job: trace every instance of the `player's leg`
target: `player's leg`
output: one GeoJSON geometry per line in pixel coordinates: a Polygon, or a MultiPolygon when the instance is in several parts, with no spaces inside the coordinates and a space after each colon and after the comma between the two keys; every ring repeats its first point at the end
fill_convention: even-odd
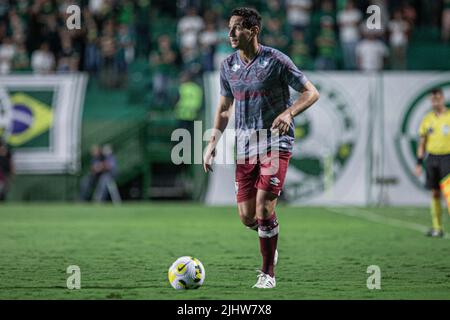
{"type": "Polygon", "coordinates": [[[275,208],[278,196],[269,191],[262,190],[258,190],[256,200],[256,215],[258,223],[258,232],[260,243],[260,249],[263,261],[261,271],[264,273],[274,277],[275,254],[277,249],[278,235],[279,228],[275,208]]]}
{"type": "Polygon", "coordinates": [[[441,168],[440,177],[440,188],[445,201],[446,201],[447,205],[448,214],[450,215],[450,155],[444,155],[446,156],[442,156],[442,158],[440,161],[440,170],[441,168]]]}
{"type": "Polygon", "coordinates": [[[438,189],[432,189],[431,194],[432,199],[431,202],[431,207],[432,225],[432,229],[429,231],[428,236],[436,237],[440,237],[443,236],[442,219],[441,196],[440,190],[438,189]]]}
{"type": "MultiPolygon", "coordinates": [[[[258,221],[256,217],[256,197],[244,201],[238,202],[238,211],[241,221],[248,229],[253,231],[258,232],[258,228],[259,226],[258,221]]],[[[274,259],[274,265],[277,265],[278,259],[278,252],[276,249],[274,256],[273,261],[274,259]]]]}
{"type": "Polygon", "coordinates": [[[256,217],[256,197],[252,197],[249,199],[243,200],[239,202],[238,203],[238,211],[241,222],[249,229],[256,231],[258,230],[258,223],[256,217]]]}
{"type": "Polygon", "coordinates": [[[255,217],[256,211],[256,195],[257,191],[255,184],[258,178],[259,169],[255,163],[236,163],[235,182],[235,188],[238,207],[238,211],[241,222],[250,229],[257,230],[258,225],[255,217]]]}
{"type": "Polygon", "coordinates": [[[261,274],[255,287],[262,288],[268,288],[275,287],[275,274],[274,269],[275,263],[274,259],[277,252],[277,248],[279,228],[277,217],[275,211],[278,197],[281,193],[290,157],[290,153],[277,153],[274,155],[269,155],[269,162],[266,158],[261,161],[261,172],[257,184],[258,191],[256,197],[256,215],[258,222],[258,231],[260,242],[260,249],[263,261],[262,263],[261,274]]]}
{"type": "Polygon", "coordinates": [[[431,190],[431,203],[430,210],[432,221],[432,228],[427,232],[426,236],[436,237],[440,237],[443,235],[441,218],[442,214],[441,204],[440,199],[439,172],[439,168],[436,156],[430,155],[427,159],[425,164],[426,174],[426,187],[431,190]]]}

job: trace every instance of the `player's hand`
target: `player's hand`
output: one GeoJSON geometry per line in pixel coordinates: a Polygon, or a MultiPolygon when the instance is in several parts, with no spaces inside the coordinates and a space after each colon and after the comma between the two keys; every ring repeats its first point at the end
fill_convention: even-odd
{"type": "Polygon", "coordinates": [[[415,175],[418,177],[420,177],[422,174],[422,165],[418,165],[420,164],[416,165],[415,171],[415,175]]]}
{"type": "Polygon", "coordinates": [[[206,173],[210,171],[212,172],[213,171],[212,166],[212,161],[216,154],[215,146],[213,144],[209,143],[203,159],[203,167],[206,173]]]}
{"type": "Polygon", "coordinates": [[[287,133],[291,124],[293,119],[291,113],[287,110],[281,114],[273,121],[272,125],[271,130],[274,131],[278,130],[280,135],[283,135],[287,133]]]}

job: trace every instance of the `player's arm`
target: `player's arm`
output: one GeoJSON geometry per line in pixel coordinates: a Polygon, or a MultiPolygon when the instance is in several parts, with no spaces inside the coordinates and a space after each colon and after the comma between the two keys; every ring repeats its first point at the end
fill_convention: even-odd
{"type": "Polygon", "coordinates": [[[230,116],[230,111],[234,101],[235,100],[231,97],[220,96],[220,100],[216,111],[212,133],[206,150],[203,161],[203,165],[205,172],[212,171],[211,163],[212,159],[215,155],[215,148],[218,142],[228,123],[230,116]]]}
{"type": "Polygon", "coordinates": [[[427,137],[425,134],[424,136],[420,136],[419,141],[416,152],[417,160],[416,168],[415,172],[416,176],[420,176],[422,173],[422,167],[423,161],[425,154],[426,147],[427,137]]]}
{"type": "Polygon", "coordinates": [[[307,81],[301,91],[302,94],[299,97],[294,103],[275,119],[272,125],[272,130],[278,129],[281,135],[286,134],[288,131],[294,117],[300,114],[306,110],[312,105],[319,99],[320,95],[318,91],[314,85],[309,81],[307,81]]]}

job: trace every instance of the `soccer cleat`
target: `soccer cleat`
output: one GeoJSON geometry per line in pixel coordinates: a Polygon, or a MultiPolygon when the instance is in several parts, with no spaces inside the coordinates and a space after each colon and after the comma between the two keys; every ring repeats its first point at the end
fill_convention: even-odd
{"type": "Polygon", "coordinates": [[[274,266],[276,266],[278,262],[278,250],[276,250],[274,256],[274,266]]]}
{"type": "Polygon", "coordinates": [[[259,288],[266,289],[273,288],[276,286],[276,282],[275,277],[271,277],[271,276],[262,272],[258,270],[257,271],[261,273],[259,273],[257,283],[251,288],[259,288]]]}
{"type": "Polygon", "coordinates": [[[437,230],[432,228],[426,233],[426,236],[434,238],[443,238],[444,234],[445,233],[441,230],[437,230]]]}

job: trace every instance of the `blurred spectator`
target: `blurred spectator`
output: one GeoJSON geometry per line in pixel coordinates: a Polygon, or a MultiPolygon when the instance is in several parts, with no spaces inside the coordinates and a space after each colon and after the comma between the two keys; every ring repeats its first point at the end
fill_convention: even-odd
{"type": "Polygon", "coordinates": [[[12,153],[7,144],[1,137],[0,139],[0,201],[5,201],[6,199],[9,188],[14,175],[14,169],[12,153]]]}
{"type": "Polygon", "coordinates": [[[303,31],[309,26],[311,17],[312,4],[313,4],[311,0],[286,0],[287,14],[287,20],[292,29],[295,29],[303,31]]]}
{"type": "Polygon", "coordinates": [[[292,43],[290,47],[290,50],[289,54],[294,63],[298,68],[303,69],[309,70],[313,69],[313,66],[310,53],[309,46],[305,42],[304,32],[299,30],[294,30],[292,33],[292,43]]]}
{"type": "Polygon", "coordinates": [[[15,54],[15,46],[13,43],[12,39],[8,37],[6,37],[3,41],[3,42],[0,46],[0,74],[7,74],[11,72],[13,58],[15,54]]]}
{"type": "Polygon", "coordinates": [[[24,41],[25,37],[25,27],[24,22],[23,22],[21,17],[18,15],[16,10],[11,10],[9,13],[9,22],[13,40],[15,42],[20,42],[24,41]]]}
{"type": "Polygon", "coordinates": [[[394,12],[393,19],[389,22],[388,29],[390,34],[389,39],[391,50],[391,67],[394,69],[406,69],[406,55],[408,42],[408,38],[409,24],[403,19],[401,11],[398,10],[394,12]]]}
{"type": "Polygon", "coordinates": [[[97,26],[91,14],[88,10],[84,10],[83,15],[86,26],[86,42],[84,52],[84,69],[90,73],[95,75],[99,70],[101,66],[101,53],[98,44],[98,35],[99,35],[97,26]]]}
{"type": "Polygon", "coordinates": [[[117,12],[117,20],[118,24],[123,26],[124,24],[127,28],[127,34],[128,32],[128,26],[134,23],[135,11],[134,1],[130,0],[123,0],[121,1],[116,3],[117,8],[115,9],[119,12],[117,12]]]}
{"type": "Polygon", "coordinates": [[[150,16],[152,12],[151,4],[150,0],[143,0],[141,1],[137,1],[136,6],[136,15],[135,30],[136,44],[135,53],[136,57],[140,57],[142,56],[147,57],[149,53],[150,47],[150,16]]]}
{"type": "Polygon", "coordinates": [[[450,0],[443,0],[443,4],[442,21],[442,40],[445,42],[449,42],[450,38],[450,0]]]}
{"type": "Polygon", "coordinates": [[[131,62],[134,58],[134,46],[129,33],[127,25],[122,24],[118,26],[118,32],[115,38],[116,51],[114,59],[114,67],[118,78],[117,81],[119,82],[118,85],[124,84],[126,81],[126,77],[128,65],[127,58],[131,62]]]}
{"type": "Polygon", "coordinates": [[[4,19],[7,15],[10,8],[9,1],[2,0],[1,2],[0,0],[0,19],[4,19]]]}
{"type": "Polygon", "coordinates": [[[202,69],[201,53],[200,50],[195,49],[191,48],[183,48],[181,52],[183,62],[183,66],[182,70],[192,74],[194,75],[198,75],[201,73],[202,69]]]}
{"type": "Polygon", "coordinates": [[[334,8],[334,5],[332,0],[323,0],[320,2],[320,6],[318,10],[314,10],[312,13],[311,18],[311,27],[309,28],[311,31],[311,35],[313,39],[317,38],[319,31],[320,33],[321,26],[321,22],[323,17],[330,17],[328,18],[332,20],[333,27],[337,26],[336,25],[336,12],[334,8]]]}
{"type": "Polygon", "coordinates": [[[222,62],[227,56],[233,52],[233,50],[231,47],[229,37],[228,21],[224,19],[220,19],[219,22],[217,35],[218,37],[218,43],[216,47],[214,60],[215,70],[219,70],[222,62]]]}
{"type": "Polygon", "coordinates": [[[117,162],[112,149],[111,145],[107,144],[103,146],[102,151],[103,160],[102,165],[102,170],[97,183],[94,193],[93,197],[94,201],[99,202],[106,201],[109,195],[114,203],[121,201],[116,182],[117,174],[118,173],[117,162]]]}
{"type": "Polygon", "coordinates": [[[0,20],[0,41],[3,41],[4,38],[7,37],[7,32],[8,27],[6,21],[4,21],[0,20]]]}
{"type": "Polygon", "coordinates": [[[190,75],[186,72],[182,74],[179,89],[179,99],[175,107],[175,117],[181,121],[181,127],[191,129],[193,129],[193,121],[198,118],[198,113],[202,105],[203,99],[203,91],[201,87],[191,79],[190,75]]]}
{"type": "Polygon", "coordinates": [[[23,42],[19,42],[16,47],[16,49],[15,54],[13,58],[12,65],[14,71],[29,71],[30,69],[30,62],[27,51],[26,50],[25,44],[23,42]]]}
{"type": "Polygon", "coordinates": [[[62,46],[61,52],[59,56],[58,64],[57,68],[57,72],[63,73],[66,72],[74,72],[78,71],[79,61],[79,55],[74,49],[72,45],[72,41],[69,35],[65,34],[62,38],[61,46],[62,46]]]}
{"type": "Polygon", "coordinates": [[[82,178],[80,185],[80,199],[83,201],[88,201],[92,198],[92,193],[97,185],[97,183],[103,170],[103,163],[104,157],[101,151],[100,146],[96,145],[92,145],[90,151],[91,157],[90,164],[89,173],[82,178]]]}
{"type": "Polygon", "coordinates": [[[402,6],[402,13],[404,18],[409,24],[411,30],[412,30],[416,23],[417,17],[417,12],[415,7],[408,2],[410,1],[404,1],[403,5],[402,6]]]}
{"type": "Polygon", "coordinates": [[[117,47],[115,39],[114,24],[112,20],[107,20],[103,28],[103,32],[100,38],[101,67],[100,74],[100,79],[103,86],[110,87],[117,87],[119,84],[118,77],[116,56],[117,52],[117,47]]]}
{"type": "Polygon", "coordinates": [[[217,32],[213,23],[206,23],[206,29],[201,32],[199,37],[199,41],[201,50],[202,59],[202,67],[203,71],[214,71],[214,60],[215,48],[218,42],[218,37],[217,32]]]}
{"type": "Polygon", "coordinates": [[[359,26],[361,22],[362,18],[362,14],[355,6],[353,1],[349,0],[346,4],[345,9],[339,12],[337,20],[339,25],[340,35],[340,41],[342,49],[343,55],[344,68],[347,70],[351,70],[356,69],[356,46],[360,38],[359,26]]]}
{"type": "Polygon", "coordinates": [[[326,16],[322,17],[321,26],[320,32],[316,40],[317,49],[318,53],[316,60],[316,69],[321,70],[332,70],[336,68],[335,58],[336,46],[336,36],[334,31],[333,18],[326,16]]]}
{"type": "Polygon", "coordinates": [[[120,49],[123,53],[123,59],[122,63],[125,63],[125,65],[118,69],[125,71],[127,66],[128,65],[133,62],[135,55],[135,43],[131,32],[129,26],[125,24],[121,24],[118,28],[118,44],[120,49]]]}
{"type": "Polygon", "coordinates": [[[33,72],[42,74],[49,73],[53,71],[55,66],[55,59],[53,53],[49,49],[49,45],[47,42],[43,42],[38,50],[33,52],[31,58],[31,64],[33,72]]]}
{"type": "Polygon", "coordinates": [[[285,34],[284,29],[279,19],[275,17],[271,17],[265,22],[266,26],[263,32],[262,41],[265,45],[275,48],[283,52],[287,52],[288,38],[285,34]]]}
{"type": "Polygon", "coordinates": [[[196,7],[189,7],[186,14],[178,21],[177,30],[181,50],[186,49],[193,50],[197,48],[198,40],[198,35],[200,31],[204,29],[205,25],[202,17],[198,15],[196,7]]]}
{"type": "MultiPolygon", "coordinates": [[[[214,1],[188,0],[173,2],[142,0],[88,0],[82,1],[60,0],[6,0],[0,2],[0,72],[5,73],[16,70],[27,70],[27,56],[35,72],[46,73],[54,71],[63,72],[78,70],[87,71],[92,75],[100,75],[101,84],[110,87],[121,87],[126,83],[129,66],[137,58],[147,57],[158,50],[157,38],[165,32],[177,46],[172,49],[180,60],[180,69],[199,74],[204,71],[216,70],[225,57],[232,52],[228,37],[228,16],[231,9],[242,4],[235,0],[214,1]],[[65,25],[67,5],[78,4],[82,10],[82,30],[70,30],[70,40],[64,39],[67,32],[65,25]],[[42,50],[40,45],[47,42],[48,49],[42,50]],[[15,52],[11,58],[12,47],[15,52]]],[[[377,0],[356,1],[352,0],[266,0],[248,0],[245,4],[260,10],[264,23],[261,35],[263,43],[286,52],[298,52],[300,61],[307,50],[312,60],[318,60],[318,68],[330,68],[331,64],[325,59],[316,40],[325,38],[320,25],[324,16],[333,19],[334,32],[338,32],[343,55],[343,69],[355,69],[355,47],[359,38],[358,25],[369,5],[374,4],[381,8],[382,28],[375,36],[387,41],[392,49],[392,68],[403,68],[406,64],[404,56],[406,46],[398,43],[405,23],[387,20],[395,15],[395,10],[401,10],[404,19],[409,25],[409,34],[419,41],[431,32],[429,41],[436,41],[435,36],[440,27],[443,42],[450,41],[450,0],[424,1],[401,0],[397,1],[377,0]],[[302,37],[308,48],[293,41],[293,30],[303,30],[302,37]],[[412,32],[414,28],[419,28],[418,32],[412,32]],[[336,17],[336,7],[339,13],[336,17]]]]}
{"type": "Polygon", "coordinates": [[[215,25],[217,22],[217,17],[218,19],[217,12],[215,11],[210,9],[206,9],[203,15],[204,24],[206,25],[210,24],[215,25]]]}
{"type": "Polygon", "coordinates": [[[385,60],[388,55],[388,49],[384,42],[378,39],[373,32],[366,32],[363,39],[357,44],[356,50],[357,62],[359,70],[366,71],[377,71],[383,69],[385,60]]]}
{"type": "Polygon", "coordinates": [[[58,22],[56,14],[47,14],[41,23],[42,25],[41,34],[41,38],[45,40],[49,45],[49,49],[52,53],[56,55],[61,49],[61,42],[58,22]]]}
{"type": "Polygon", "coordinates": [[[103,11],[106,0],[89,0],[89,5],[88,3],[89,11],[94,15],[98,15],[103,11]]]}
{"type": "Polygon", "coordinates": [[[164,105],[170,102],[169,89],[172,76],[173,78],[177,71],[176,65],[177,61],[177,53],[172,47],[171,41],[169,35],[163,34],[158,39],[158,48],[150,54],[149,60],[153,75],[152,80],[153,90],[153,102],[157,105],[164,105]]]}
{"type": "MultiPolygon", "coordinates": [[[[263,21],[267,21],[270,17],[275,18],[279,20],[281,25],[285,25],[286,21],[286,10],[284,7],[284,1],[282,0],[266,0],[268,1],[263,1],[262,5],[264,6],[262,11],[260,12],[263,18],[263,21]]],[[[285,32],[287,30],[281,30],[281,31],[285,32]]]]}

